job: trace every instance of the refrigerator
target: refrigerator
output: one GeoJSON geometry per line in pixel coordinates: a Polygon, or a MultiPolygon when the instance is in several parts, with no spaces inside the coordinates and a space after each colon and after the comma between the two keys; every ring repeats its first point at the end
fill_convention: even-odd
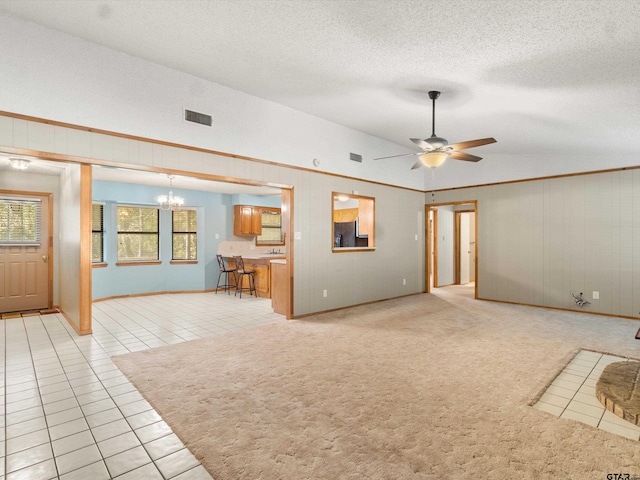
{"type": "Polygon", "coordinates": [[[334,247],[356,247],[356,222],[334,222],[334,247]]]}
{"type": "Polygon", "coordinates": [[[334,247],[356,247],[356,222],[334,222],[334,247]]]}

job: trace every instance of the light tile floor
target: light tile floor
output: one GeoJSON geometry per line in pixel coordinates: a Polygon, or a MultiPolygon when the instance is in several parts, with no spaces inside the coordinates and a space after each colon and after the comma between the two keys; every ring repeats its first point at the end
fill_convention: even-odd
{"type": "Polygon", "coordinates": [[[596,396],[595,389],[598,378],[606,366],[611,363],[631,360],[624,358],[585,350],[581,350],[554,380],[546,390],[534,407],[562,418],[578,421],[599,429],[634,440],[640,440],[640,428],[608,411],[599,401],[596,396]]]}
{"type": "Polygon", "coordinates": [[[78,336],[61,314],[41,315],[4,320],[0,327],[2,377],[0,385],[2,404],[0,419],[0,480],[103,479],[139,480],[150,479],[200,480],[212,478],[111,360],[110,356],[192,340],[281,321],[285,318],[272,312],[270,300],[220,294],[179,294],[124,298],[95,303],[93,307],[93,335],[78,336]]]}

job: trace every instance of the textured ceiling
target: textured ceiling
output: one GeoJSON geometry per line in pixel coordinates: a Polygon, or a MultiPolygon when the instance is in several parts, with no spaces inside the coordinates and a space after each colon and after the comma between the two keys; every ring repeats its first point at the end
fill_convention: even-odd
{"type": "Polygon", "coordinates": [[[433,89],[443,92],[436,109],[436,133],[452,142],[494,136],[498,143],[469,151],[486,158],[493,154],[640,155],[640,1],[618,1],[471,1],[300,0],[186,1],[139,0],[121,1],[0,0],[0,10],[105,46],[219,83],[353,128],[410,147],[409,137],[428,137],[431,132],[430,102],[426,92],[433,89]]]}

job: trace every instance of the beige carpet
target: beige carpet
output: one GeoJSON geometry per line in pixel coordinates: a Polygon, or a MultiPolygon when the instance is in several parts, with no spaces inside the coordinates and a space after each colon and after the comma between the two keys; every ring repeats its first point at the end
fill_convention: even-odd
{"type": "Polygon", "coordinates": [[[418,295],[206,339],[115,357],[114,360],[212,475],[214,479],[336,479],[561,478],[604,479],[608,473],[626,472],[640,477],[640,444],[573,421],[560,419],[529,406],[580,347],[640,358],[640,342],[634,339],[637,321],[478,301],[457,294],[465,289],[438,290],[437,295],[418,295]]]}

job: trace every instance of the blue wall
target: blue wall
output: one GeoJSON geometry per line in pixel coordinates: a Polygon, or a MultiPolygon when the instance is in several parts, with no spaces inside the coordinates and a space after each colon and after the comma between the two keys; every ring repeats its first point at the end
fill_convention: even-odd
{"type": "Polygon", "coordinates": [[[166,188],[152,187],[128,184],[93,181],[93,201],[104,202],[105,256],[106,268],[93,268],[93,298],[97,299],[132,294],[172,291],[207,290],[215,288],[218,274],[218,268],[215,256],[218,250],[218,244],[233,235],[233,212],[232,195],[174,189],[174,194],[185,197],[185,207],[195,207],[197,211],[198,230],[197,265],[171,265],[171,213],[167,211],[160,211],[160,255],[161,265],[116,266],[117,256],[117,204],[146,205],[155,205],[155,196],[166,193],[166,188]]]}

